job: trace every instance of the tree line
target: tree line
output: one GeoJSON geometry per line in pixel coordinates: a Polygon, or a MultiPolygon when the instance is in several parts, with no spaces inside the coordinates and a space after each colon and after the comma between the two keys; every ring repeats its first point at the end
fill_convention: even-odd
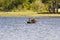
{"type": "MultiPolygon", "coordinates": [[[[19,5],[20,10],[24,9],[31,10],[35,10],[35,4],[34,4],[36,0],[0,0],[0,10],[5,11],[10,11],[14,9],[14,8],[18,8],[19,5]]],[[[49,0],[41,0],[43,4],[44,3],[45,3],[49,0]]],[[[38,1],[39,0],[37,0],[37,1],[38,1]]]]}

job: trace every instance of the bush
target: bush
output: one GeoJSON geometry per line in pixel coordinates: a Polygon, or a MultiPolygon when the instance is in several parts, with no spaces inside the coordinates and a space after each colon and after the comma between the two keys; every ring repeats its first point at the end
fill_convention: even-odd
{"type": "MultiPolygon", "coordinates": [[[[10,11],[15,9],[16,10],[16,9],[20,9],[21,11],[22,9],[26,9],[26,10],[35,10],[35,9],[38,10],[38,9],[36,9],[38,7],[35,5],[35,1],[38,1],[38,0],[0,0],[0,7],[2,7],[0,9],[2,9],[3,11],[10,11]],[[18,6],[20,7],[18,8],[18,6]],[[20,5],[20,6],[19,5],[20,5]],[[36,7],[36,8],[35,8],[36,7]]],[[[46,0],[42,0],[42,2],[45,2],[46,0]]],[[[39,3],[40,5],[41,3],[39,3]]],[[[40,6],[39,7],[40,7],[40,6]]]]}
{"type": "Polygon", "coordinates": [[[9,11],[15,7],[18,8],[16,7],[20,4],[21,6],[24,2],[24,0],[0,0],[0,7],[2,7],[4,11],[9,11]]]}

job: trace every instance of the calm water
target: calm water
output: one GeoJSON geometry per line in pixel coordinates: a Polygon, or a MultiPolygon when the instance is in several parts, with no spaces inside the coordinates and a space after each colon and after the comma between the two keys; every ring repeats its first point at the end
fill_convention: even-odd
{"type": "Polygon", "coordinates": [[[37,21],[37,23],[33,24],[27,24],[26,22],[29,17],[0,17],[0,40],[60,40],[60,18],[56,17],[58,18],[46,17],[34,17],[37,21]]]}

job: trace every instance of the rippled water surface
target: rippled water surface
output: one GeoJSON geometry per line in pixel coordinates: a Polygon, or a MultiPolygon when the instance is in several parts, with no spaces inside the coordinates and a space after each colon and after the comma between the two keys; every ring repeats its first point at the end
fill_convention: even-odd
{"type": "Polygon", "coordinates": [[[58,18],[53,17],[55,18],[49,17],[33,17],[35,18],[37,22],[34,24],[27,24],[26,22],[29,17],[0,17],[0,40],[60,40],[60,18],[56,17],[58,18]]]}

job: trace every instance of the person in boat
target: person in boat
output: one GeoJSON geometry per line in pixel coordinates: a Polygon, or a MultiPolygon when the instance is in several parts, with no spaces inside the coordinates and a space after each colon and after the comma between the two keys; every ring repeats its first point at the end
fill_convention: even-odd
{"type": "Polygon", "coordinates": [[[27,22],[28,23],[35,23],[37,21],[33,18],[29,18],[27,22]]]}

